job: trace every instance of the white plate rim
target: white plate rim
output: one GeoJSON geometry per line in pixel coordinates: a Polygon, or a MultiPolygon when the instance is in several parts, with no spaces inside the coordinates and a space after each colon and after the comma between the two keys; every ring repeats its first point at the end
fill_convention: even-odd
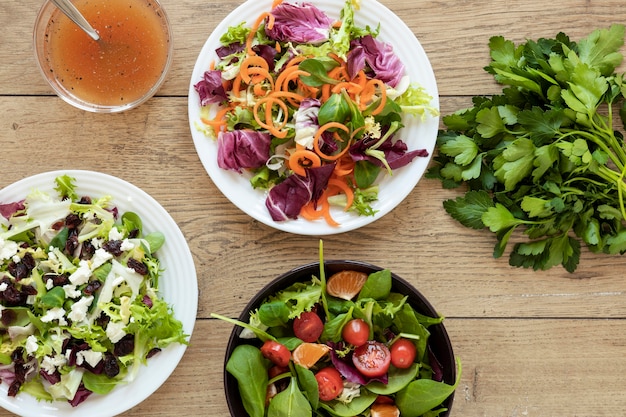
{"type": "MultiPolygon", "coordinates": [[[[76,179],[77,194],[95,197],[111,195],[113,204],[117,206],[121,214],[126,211],[134,211],[141,217],[145,232],[160,231],[165,234],[166,244],[156,253],[164,269],[159,282],[161,296],[173,307],[175,316],[182,322],[185,333],[191,337],[196,320],[198,296],[197,278],[194,262],[185,237],[171,216],[153,197],[134,185],[117,177],[94,171],[69,169],[44,172],[22,179],[7,186],[0,190],[0,203],[8,203],[23,200],[30,191],[37,189],[57,195],[54,190],[54,178],[63,175],[68,175],[76,179]],[[170,280],[169,276],[175,276],[178,281],[170,280]]],[[[37,401],[34,397],[22,392],[15,397],[7,397],[7,384],[0,385],[0,407],[24,417],[62,417],[76,416],[107,417],[122,413],[141,403],[156,391],[175,370],[188,346],[174,343],[149,360],[147,366],[142,366],[135,380],[127,385],[120,385],[106,395],[92,395],[77,407],[73,408],[68,403],[60,401],[53,402],[37,401]]]]}
{"type": "MultiPolygon", "coordinates": [[[[404,116],[405,127],[399,137],[408,144],[409,149],[426,149],[430,156],[415,158],[411,164],[396,171],[393,180],[387,176],[380,181],[380,200],[372,205],[378,212],[373,216],[360,216],[333,208],[333,217],[340,223],[339,227],[330,226],[324,220],[308,221],[301,218],[278,223],[272,220],[265,206],[265,193],[252,189],[246,177],[237,173],[220,169],[217,165],[216,144],[196,128],[200,118],[200,107],[198,95],[194,87],[213,61],[217,60],[214,50],[219,44],[219,37],[226,32],[229,26],[236,25],[243,21],[253,22],[260,13],[271,9],[272,0],[248,0],[235,9],[217,25],[203,46],[193,69],[189,87],[188,111],[191,134],[199,157],[210,178],[220,191],[238,208],[261,223],[282,231],[304,235],[329,235],[346,232],[365,226],[386,215],[402,202],[415,187],[423,175],[433,155],[439,124],[439,116],[429,116],[425,121],[419,121],[411,116],[404,116]]],[[[375,27],[380,21],[380,40],[390,43],[404,64],[411,79],[420,83],[432,97],[432,105],[439,110],[439,97],[434,72],[423,48],[411,29],[396,15],[384,5],[375,0],[362,0],[360,10],[354,12],[356,25],[375,27]]],[[[334,18],[338,18],[344,2],[335,0],[309,0],[334,18]]]]}

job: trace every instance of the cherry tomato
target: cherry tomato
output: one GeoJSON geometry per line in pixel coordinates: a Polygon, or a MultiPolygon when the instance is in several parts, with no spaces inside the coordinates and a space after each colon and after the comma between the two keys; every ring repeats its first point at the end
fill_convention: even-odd
{"type": "Polygon", "coordinates": [[[287,347],[280,343],[276,341],[271,340],[267,340],[260,349],[263,356],[268,359],[273,363],[278,366],[283,367],[287,367],[290,360],[291,354],[287,347]]]}
{"type": "Polygon", "coordinates": [[[287,366],[280,366],[276,365],[271,367],[268,371],[268,377],[271,379],[277,376],[287,372],[290,370],[287,366]]]}
{"type": "Polygon", "coordinates": [[[369,326],[364,320],[360,319],[352,319],[343,327],[342,332],[342,337],[346,342],[355,346],[359,346],[365,343],[369,338],[369,333],[370,331],[369,326]]]}
{"type": "Polygon", "coordinates": [[[316,313],[312,312],[303,312],[300,316],[294,319],[293,326],[294,335],[303,341],[311,343],[316,341],[322,334],[324,326],[322,321],[316,313]]]}
{"type": "Polygon", "coordinates": [[[400,339],[393,343],[390,350],[391,354],[391,362],[395,367],[403,369],[410,367],[414,361],[416,356],[416,348],[413,342],[407,339],[400,339]]]}
{"type": "Polygon", "coordinates": [[[327,367],[320,370],[315,376],[318,383],[319,398],[324,401],[329,401],[334,399],[343,391],[343,382],[340,373],[333,367],[327,367]]]}
{"type": "Polygon", "coordinates": [[[388,371],[391,360],[391,355],[387,346],[382,343],[375,341],[368,341],[354,349],[353,356],[353,363],[359,372],[368,377],[378,377],[383,375],[388,371]]]}

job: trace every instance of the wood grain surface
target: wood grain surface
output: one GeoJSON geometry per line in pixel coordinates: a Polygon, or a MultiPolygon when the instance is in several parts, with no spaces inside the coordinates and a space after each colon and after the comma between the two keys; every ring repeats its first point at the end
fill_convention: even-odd
{"type": "MultiPolygon", "coordinates": [[[[188,350],[171,378],[148,399],[123,416],[229,416],[223,392],[223,356],[231,326],[208,317],[213,312],[237,317],[249,299],[270,280],[288,269],[317,260],[318,238],[283,233],[248,217],[222,195],[204,171],[192,142],[187,114],[187,96],[191,73],[199,51],[215,26],[242,1],[198,0],[162,0],[174,30],[175,59],[167,80],[157,96],[133,111],[111,115],[91,114],[72,108],[55,96],[38,71],[32,47],[32,30],[41,0],[4,1],[0,12],[0,188],[32,174],[59,169],[89,169],[117,176],[149,192],[172,216],[189,242],[198,275],[199,305],[196,327],[188,350]]],[[[626,258],[583,251],[579,268],[573,275],[558,267],[545,272],[511,268],[505,258],[493,259],[494,238],[490,233],[466,229],[450,218],[442,208],[442,201],[458,196],[458,191],[442,189],[439,181],[422,179],[412,193],[393,211],[376,222],[353,232],[323,238],[327,259],[356,259],[389,268],[414,284],[446,318],[445,324],[464,369],[451,415],[467,417],[626,416],[626,258]]],[[[567,33],[575,41],[596,28],[626,22],[626,3],[622,0],[431,0],[382,0],[385,5],[400,16],[414,32],[429,56],[439,87],[442,115],[471,105],[471,96],[495,94],[499,88],[482,68],[489,62],[488,45],[489,37],[500,34],[516,42],[567,33]]],[[[0,410],[0,417],[12,415],[0,410]]]]}

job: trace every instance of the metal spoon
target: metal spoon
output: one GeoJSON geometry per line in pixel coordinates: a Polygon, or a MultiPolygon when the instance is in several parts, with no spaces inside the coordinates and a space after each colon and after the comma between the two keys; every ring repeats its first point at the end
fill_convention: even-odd
{"type": "Polygon", "coordinates": [[[87,21],[73,4],[70,0],[51,0],[51,2],[57,6],[66,16],[76,24],[92,38],[96,41],[100,39],[99,35],[91,25],[87,21]]]}

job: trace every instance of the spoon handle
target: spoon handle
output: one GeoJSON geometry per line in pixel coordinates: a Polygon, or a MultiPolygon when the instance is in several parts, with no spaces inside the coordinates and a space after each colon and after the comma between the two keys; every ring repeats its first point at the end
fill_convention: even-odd
{"type": "Polygon", "coordinates": [[[100,38],[98,34],[95,30],[83,16],[70,0],[51,0],[51,2],[57,6],[61,11],[84,31],[93,39],[97,42],[100,38]]]}

